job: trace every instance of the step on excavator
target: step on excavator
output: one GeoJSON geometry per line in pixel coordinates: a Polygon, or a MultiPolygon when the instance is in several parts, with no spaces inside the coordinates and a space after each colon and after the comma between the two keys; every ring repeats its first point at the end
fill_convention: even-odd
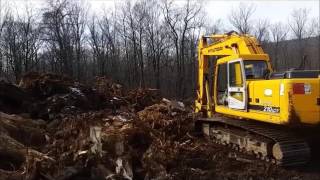
{"type": "Polygon", "coordinates": [[[268,54],[265,53],[258,42],[255,37],[245,34],[239,34],[233,31],[226,34],[219,35],[201,36],[198,48],[198,72],[197,95],[195,102],[195,111],[197,115],[196,124],[196,129],[200,131],[215,142],[243,152],[255,155],[257,158],[283,166],[288,166],[301,165],[307,163],[310,158],[310,146],[304,137],[294,132],[294,129],[318,127],[320,123],[320,97],[319,93],[320,75],[320,70],[292,70],[281,72],[274,72],[271,66],[268,54]]]}

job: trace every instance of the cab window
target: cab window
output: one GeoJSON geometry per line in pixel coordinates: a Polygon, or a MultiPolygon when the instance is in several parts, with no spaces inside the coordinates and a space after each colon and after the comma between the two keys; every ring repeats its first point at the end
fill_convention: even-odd
{"type": "Polygon", "coordinates": [[[231,87],[242,87],[243,85],[243,81],[242,77],[241,66],[240,62],[233,62],[235,63],[230,63],[229,66],[229,72],[230,80],[229,78],[230,82],[229,83],[231,87]]]}
{"type": "Polygon", "coordinates": [[[267,67],[267,63],[265,61],[259,60],[245,60],[244,63],[245,72],[246,76],[246,79],[264,79],[268,68],[267,67]]]}
{"type": "Polygon", "coordinates": [[[227,76],[228,78],[227,69],[227,65],[226,63],[224,64],[220,64],[218,65],[217,82],[217,104],[220,105],[226,105],[227,103],[227,93],[228,83],[227,76]]]}

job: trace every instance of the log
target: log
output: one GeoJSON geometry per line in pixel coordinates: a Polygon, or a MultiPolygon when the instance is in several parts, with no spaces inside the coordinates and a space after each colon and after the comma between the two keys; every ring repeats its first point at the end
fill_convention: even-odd
{"type": "Polygon", "coordinates": [[[24,105],[28,103],[27,102],[31,101],[31,98],[29,94],[23,90],[16,86],[12,84],[4,82],[5,81],[0,81],[0,110],[5,112],[12,113],[19,113],[24,112],[24,105]]]}
{"type": "Polygon", "coordinates": [[[44,131],[45,124],[44,122],[40,120],[38,121],[30,119],[26,119],[16,115],[11,115],[0,112],[0,133],[2,132],[3,134],[8,136],[27,147],[42,147],[45,143],[46,142],[45,135],[45,129],[44,131]]]}
{"type": "Polygon", "coordinates": [[[33,179],[38,175],[36,166],[37,162],[44,161],[54,162],[56,160],[36,150],[37,149],[46,144],[45,135],[45,129],[44,131],[45,123],[42,121],[38,121],[24,118],[20,116],[15,115],[11,115],[0,112],[0,179],[33,179]]]}
{"type": "Polygon", "coordinates": [[[4,98],[5,97],[9,100],[11,100],[17,102],[21,102],[25,100],[30,100],[30,97],[28,93],[16,86],[12,84],[4,82],[5,81],[0,81],[0,97],[4,98]]]}

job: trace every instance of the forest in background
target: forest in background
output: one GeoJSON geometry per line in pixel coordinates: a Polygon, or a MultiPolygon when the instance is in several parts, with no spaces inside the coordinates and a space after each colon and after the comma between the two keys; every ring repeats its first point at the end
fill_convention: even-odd
{"type": "Polygon", "coordinates": [[[159,1],[153,0],[121,1],[113,11],[105,10],[103,14],[94,14],[85,1],[53,0],[47,0],[44,8],[39,11],[35,11],[30,7],[25,7],[23,15],[16,13],[10,5],[0,4],[0,73],[1,79],[18,83],[23,74],[31,71],[46,72],[65,74],[82,82],[89,82],[96,76],[107,76],[129,88],[144,87],[158,88],[166,97],[188,98],[194,95],[195,90],[197,66],[197,43],[201,34],[225,33],[232,30],[256,36],[265,50],[270,56],[273,65],[276,70],[286,70],[291,68],[306,69],[319,69],[319,52],[320,44],[319,17],[315,18],[309,17],[307,9],[294,9],[288,19],[287,23],[277,22],[272,24],[269,19],[255,19],[255,6],[248,4],[242,4],[228,13],[228,19],[224,20],[208,17],[204,10],[205,2],[188,0],[179,2],[166,0],[159,1]],[[234,29],[227,29],[227,24],[231,24],[234,29]]]}

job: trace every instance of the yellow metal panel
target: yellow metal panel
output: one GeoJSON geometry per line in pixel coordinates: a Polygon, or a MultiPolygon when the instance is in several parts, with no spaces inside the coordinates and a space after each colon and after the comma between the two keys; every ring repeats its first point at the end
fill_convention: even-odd
{"type": "Polygon", "coordinates": [[[236,86],[239,87],[243,86],[242,75],[241,67],[240,62],[239,62],[235,64],[235,70],[236,82],[236,86]]]}
{"type": "Polygon", "coordinates": [[[320,94],[319,79],[278,79],[274,80],[252,81],[247,82],[248,86],[248,98],[251,98],[251,102],[249,102],[249,107],[248,111],[243,111],[239,110],[231,109],[225,106],[216,106],[215,111],[227,115],[231,115],[235,117],[252,119],[270,123],[279,124],[291,124],[295,125],[302,124],[320,124],[320,105],[317,104],[317,98],[320,98],[320,94]],[[310,85],[310,91],[306,94],[294,94],[293,92],[292,85],[295,83],[301,83],[305,84],[310,85]],[[255,105],[263,107],[280,107],[280,113],[264,112],[263,109],[259,110],[250,109],[250,105],[255,105]],[[272,89],[272,95],[265,95],[265,89],[272,89]],[[259,98],[259,102],[254,101],[257,98],[259,98]]]}
{"type": "Polygon", "coordinates": [[[311,79],[306,79],[300,78],[302,79],[289,79],[284,81],[288,84],[289,84],[289,96],[291,96],[290,102],[289,107],[290,105],[292,115],[291,116],[291,120],[296,121],[307,124],[316,124],[320,123],[320,105],[317,104],[317,98],[320,98],[320,89],[319,85],[320,81],[320,78],[316,79],[317,78],[311,79]],[[309,86],[308,89],[310,88],[310,91],[303,94],[294,94],[293,91],[293,84],[295,83],[302,83],[306,85],[307,86],[309,86]]]}
{"type": "Polygon", "coordinates": [[[228,107],[222,106],[216,106],[215,109],[216,112],[237,118],[242,119],[253,119],[258,120],[264,122],[278,124],[282,124],[286,123],[282,121],[279,116],[276,116],[271,114],[267,114],[261,113],[257,111],[253,110],[245,111],[230,109],[228,107]]]}
{"type": "Polygon", "coordinates": [[[254,81],[249,83],[252,83],[254,87],[253,94],[253,100],[252,104],[257,105],[269,106],[276,107],[280,107],[279,91],[280,87],[280,80],[265,80],[261,81],[254,81]]]}

